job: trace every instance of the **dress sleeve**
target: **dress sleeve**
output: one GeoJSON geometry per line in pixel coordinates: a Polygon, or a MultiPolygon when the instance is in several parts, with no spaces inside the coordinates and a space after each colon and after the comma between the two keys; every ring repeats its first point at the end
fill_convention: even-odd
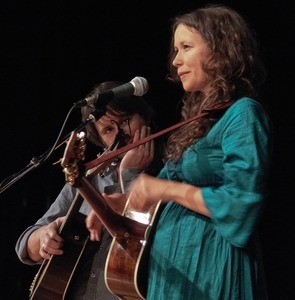
{"type": "Polygon", "coordinates": [[[223,163],[223,184],[217,187],[202,187],[202,194],[206,205],[210,212],[212,220],[218,232],[232,244],[238,247],[244,247],[249,239],[258,220],[261,213],[262,205],[266,196],[266,187],[270,161],[271,149],[271,130],[268,116],[261,105],[252,101],[242,101],[238,101],[235,105],[228,110],[223,120],[224,123],[221,141],[222,150],[224,154],[223,163]]]}

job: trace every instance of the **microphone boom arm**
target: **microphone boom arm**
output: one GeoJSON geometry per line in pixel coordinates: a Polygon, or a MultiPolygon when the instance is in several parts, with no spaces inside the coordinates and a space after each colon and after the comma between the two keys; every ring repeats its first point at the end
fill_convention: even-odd
{"type": "MultiPolygon", "coordinates": [[[[72,131],[69,133],[63,138],[60,141],[53,149],[51,148],[44,152],[42,155],[33,157],[30,161],[29,164],[16,173],[13,174],[4,179],[0,184],[0,194],[32,170],[40,166],[46,159],[48,155],[51,151],[55,151],[57,149],[68,140],[72,132],[72,131]]],[[[96,110],[90,114],[88,119],[84,122],[82,123],[73,130],[76,132],[78,132],[85,128],[88,123],[93,122],[99,119],[105,113],[104,110],[96,110]]]]}

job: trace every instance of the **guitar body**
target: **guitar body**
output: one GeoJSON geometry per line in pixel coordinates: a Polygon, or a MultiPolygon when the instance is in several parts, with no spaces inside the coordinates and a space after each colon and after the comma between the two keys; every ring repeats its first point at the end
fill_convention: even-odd
{"type": "MultiPolygon", "coordinates": [[[[145,299],[146,297],[148,274],[149,251],[154,230],[159,214],[160,202],[148,212],[139,216],[141,220],[143,219],[148,225],[144,239],[139,239],[130,237],[118,236],[114,237],[107,258],[105,270],[105,278],[106,284],[109,290],[120,298],[125,300],[145,299]]],[[[139,217],[127,208],[124,213],[126,217],[128,216],[136,220],[139,217]]]]}
{"type": "Polygon", "coordinates": [[[44,260],[34,279],[30,289],[30,300],[60,300],[65,298],[66,292],[77,265],[88,241],[88,235],[89,233],[85,226],[85,216],[77,211],[81,205],[83,198],[79,195],[77,195],[68,213],[67,217],[60,230],[60,234],[65,240],[63,247],[64,255],[52,255],[49,260],[44,260]]]}

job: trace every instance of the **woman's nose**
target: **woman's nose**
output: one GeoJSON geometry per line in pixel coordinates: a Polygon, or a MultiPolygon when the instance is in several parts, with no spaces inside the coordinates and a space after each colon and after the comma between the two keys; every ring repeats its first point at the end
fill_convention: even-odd
{"type": "Polygon", "coordinates": [[[172,62],[173,66],[177,67],[181,65],[182,63],[182,62],[179,52],[178,52],[174,58],[172,62]]]}

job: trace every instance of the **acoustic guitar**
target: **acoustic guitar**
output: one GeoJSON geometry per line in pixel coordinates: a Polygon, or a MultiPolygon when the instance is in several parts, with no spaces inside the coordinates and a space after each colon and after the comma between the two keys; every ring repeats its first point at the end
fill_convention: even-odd
{"type": "MultiPolygon", "coordinates": [[[[29,300],[56,300],[65,299],[68,287],[73,276],[79,261],[89,240],[89,233],[85,225],[85,215],[80,213],[79,210],[84,200],[78,191],[69,209],[64,221],[59,229],[59,234],[64,240],[63,248],[64,254],[62,255],[52,255],[49,260],[44,259],[30,287],[29,300]]],[[[79,160],[83,160],[86,146],[81,134],[79,142],[79,145],[74,145],[69,141],[67,145],[67,150],[65,151],[65,155],[69,154],[71,149],[75,146],[77,158],[79,160]]],[[[87,176],[90,178],[100,169],[96,167],[88,171],[87,176]]],[[[106,167],[102,163],[101,168],[106,167]]],[[[62,159],[67,160],[67,156],[62,159]]]]}
{"type": "MultiPolygon", "coordinates": [[[[64,299],[65,297],[68,286],[87,243],[89,240],[89,233],[85,225],[85,215],[79,212],[79,210],[84,200],[82,196],[77,192],[64,221],[59,229],[60,236],[63,237],[64,241],[63,249],[64,253],[63,255],[52,255],[49,260],[44,259],[30,287],[29,300],[55,300],[64,299]]],[[[81,139],[79,148],[81,157],[78,159],[82,159],[86,148],[85,142],[81,139]]]]}
{"type": "Polygon", "coordinates": [[[83,197],[78,193],[77,193],[64,221],[59,230],[59,234],[64,238],[63,255],[52,255],[49,260],[44,259],[31,285],[29,300],[55,300],[64,299],[68,287],[77,265],[89,239],[89,233],[85,225],[85,216],[78,211],[83,201],[83,197]]]}
{"type": "Polygon", "coordinates": [[[84,166],[81,162],[84,158],[84,145],[85,141],[83,135],[73,131],[66,146],[64,157],[61,163],[68,183],[75,186],[84,199],[88,202],[97,215],[104,226],[109,232],[113,238],[108,255],[105,268],[105,281],[108,289],[120,299],[128,300],[145,299],[147,287],[147,274],[149,251],[152,234],[161,209],[161,202],[159,202],[144,213],[132,210],[127,201],[121,209],[113,204],[107,202],[91,183],[84,166]]]}

